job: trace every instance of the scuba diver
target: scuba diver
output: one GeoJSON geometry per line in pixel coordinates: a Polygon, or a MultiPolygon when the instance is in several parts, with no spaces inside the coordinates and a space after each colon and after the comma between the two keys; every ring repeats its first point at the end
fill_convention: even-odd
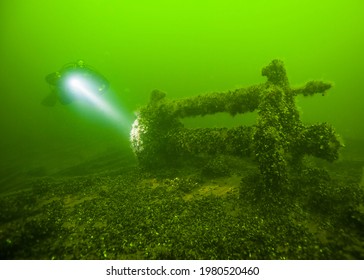
{"type": "Polygon", "coordinates": [[[96,71],[89,66],[85,64],[83,60],[80,60],[74,63],[69,63],[65,65],[58,71],[48,74],[45,78],[51,89],[51,93],[46,97],[41,102],[43,106],[51,107],[55,105],[58,100],[61,104],[65,105],[69,104],[78,99],[79,99],[82,94],[79,92],[83,90],[80,86],[73,86],[71,81],[76,79],[80,81],[85,82],[87,89],[92,91],[92,93],[103,94],[109,88],[109,83],[106,78],[96,71]]]}

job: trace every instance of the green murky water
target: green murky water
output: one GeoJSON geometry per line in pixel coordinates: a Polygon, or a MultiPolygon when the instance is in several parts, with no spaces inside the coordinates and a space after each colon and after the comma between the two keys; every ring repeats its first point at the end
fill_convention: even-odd
{"type": "MultiPolygon", "coordinates": [[[[0,4],[0,177],[2,212],[0,222],[0,258],[209,258],[266,258],[271,259],[294,258],[364,258],[362,234],[364,209],[358,193],[363,180],[364,152],[364,86],[362,82],[364,59],[364,4],[360,1],[245,1],[141,1],[91,0],[69,1],[3,0],[0,4]],[[273,59],[281,59],[285,63],[290,85],[299,86],[316,79],[332,82],[334,86],[325,96],[297,97],[296,102],[304,124],[327,122],[333,125],[345,144],[339,160],[332,164],[313,160],[316,168],[325,168],[331,177],[326,181],[296,181],[302,190],[294,203],[286,206],[289,219],[284,221],[280,212],[270,218],[262,206],[256,214],[253,204],[241,204],[243,193],[252,199],[254,193],[247,193],[246,185],[259,186],[259,179],[246,175],[256,171],[255,163],[229,161],[230,173],[205,178],[206,169],[193,168],[165,170],[148,173],[137,170],[137,162],[130,147],[129,134],[138,108],[147,104],[152,89],[163,90],[171,100],[205,93],[224,91],[266,82],[260,71],[273,59]],[[42,106],[42,101],[53,89],[44,81],[47,75],[59,70],[66,64],[82,59],[108,79],[110,89],[100,98],[107,108],[95,103],[78,100],[67,105],[42,106]],[[327,187],[329,194],[310,192],[308,185],[327,187]],[[351,205],[343,193],[351,193],[360,200],[351,205]],[[282,243],[275,234],[282,233],[290,240],[282,243]],[[321,195],[325,205],[322,210],[315,198],[321,195]],[[337,228],[344,229],[344,234],[338,235],[337,228]],[[138,205],[136,212],[130,211],[133,205],[138,205]],[[195,210],[202,214],[194,220],[195,210]],[[195,229],[190,224],[190,218],[196,223],[195,229]],[[27,249],[26,244],[37,244],[27,249]]],[[[222,113],[216,115],[184,119],[185,127],[232,127],[240,124],[251,125],[256,122],[256,113],[234,116],[222,113]]],[[[307,175],[317,177],[315,172],[307,175]]]]}

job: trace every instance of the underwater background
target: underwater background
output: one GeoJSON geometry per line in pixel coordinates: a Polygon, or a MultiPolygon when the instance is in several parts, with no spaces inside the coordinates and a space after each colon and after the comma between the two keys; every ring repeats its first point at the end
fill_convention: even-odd
{"type": "MultiPolygon", "coordinates": [[[[178,229],[173,228],[185,210],[206,205],[206,220],[210,210],[217,207],[216,219],[223,219],[226,205],[219,200],[203,202],[184,208],[182,201],[189,201],[188,192],[206,182],[196,178],[185,179],[182,171],[166,171],[167,175],[142,174],[130,169],[138,165],[130,145],[129,134],[138,109],[148,103],[151,91],[157,89],[166,92],[169,99],[184,98],[215,91],[223,91],[265,82],[260,70],[275,58],[284,61],[291,86],[300,86],[313,79],[328,81],[334,85],[325,96],[297,97],[296,101],[303,124],[327,122],[333,125],[345,145],[337,165],[331,165],[327,168],[347,183],[363,185],[364,149],[364,85],[363,81],[364,49],[364,3],[358,0],[338,1],[315,0],[303,1],[264,0],[250,1],[178,1],[54,0],[1,0],[0,5],[0,191],[3,204],[0,237],[0,258],[209,258],[298,258],[298,251],[290,252],[279,245],[273,253],[264,249],[276,246],[267,241],[259,253],[252,253],[253,249],[241,255],[232,249],[207,250],[206,248],[218,248],[223,234],[210,244],[204,244],[200,252],[192,252],[195,242],[186,250],[172,253],[168,246],[154,250],[162,242],[149,231],[150,223],[143,224],[144,230],[153,236],[142,235],[147,241],[121,239],[123,251],[111,253],[104,243],[90,243],[88,251],[80,248],[73,250],[75,244],[69,241],[67,252],[56,245],[48,252],[44,249],[70,235],[54,236],[59,230],[72,231],[73,226],[81,228],[72,221],[56,221],[64,218],[60,213],[65,206],[69,212],[68,219],[72,219],[73,207],[96,209],[87,204],[95,198],[107,197],[106,208],[118,207],[117,199],[132,208],[138,203],[146,202],[139,209],[150,209],[148,204],[157,194],[151,194],[142,187],[148,185],[162,193],[157,186],[182,188],[163,200],[168,210],[179,209],[181,215],[170,221],[170,233],[178,229]],[[50,92],[45,76],[60,69],[63,65],[81,59],[107,77],[111,89],[102,97],[120,113],[116,121],[94,106],[80,102],[52,107],[42,106],[41,102],[50,92]],[[35,226],[33,217],[46,211],[49,216],[38,219],[57,219],[50,225],[35,226]],[[28,224],[30,235],[15,230],[19,224],[28,224]],[[27,251],[19,248],[34,242],[38,245],[27,251]],[[132,193],[132,186],[138,186],[140,193],[139,197],[132,193]],[[184,191],[184,199],[180,201],[178,192],[184,191]],[[127,182],[117,176],[127,174],[127,182]],[[171,206],[165,201],[172,201],[178,205],[171,206]],[[83,192],[87,192],[87,198],[80,198],[83,192]],[[14,237],[7,234],[15,229],[14,237]],[[77,184],[76,190],[71,188],[71,184],[77,184]],[[129,203],[123,200],[130,195],[129,203]]],[[[346,252],[344,246],[320,251],[321,242],[332,244],[322,236],[302,258],[363,258],[363,239],[356,233],[347,240],[356,240],[346,252]]],[[[206,127],[233,127],[240,124],[255,124],[257,113],[233,116],[223,113],[215,115],[183,119],[187,128],[206,127]]],[[[122,230],[114,227],[111,234],[103,222],[97,221],[95,233],[109,232],[102,240],[111,240],[122,230]]],[[[220,184],[239,186],[242,174],[231,176],[220,184]]],[[[231,211],[233,220],[241,220],[234,202],[230,201],[227,206],[231,211]]],[[[355,221],[362,227],[363,206],[359,200],[355,221]]],[[[171,244],[182,244],[192,238],[188,233],[186,239],[175,241],[167,234],[171,244]]],[[[125,209],[124,217],[139,220],[125,209]]],[[[271,227],[261,224],[259,217],[258,225],[264,230],[271,227]]],[[[130,236],[141,234],[136,227],[130,236]]],[[[247,169],[254,169],[254,163],[247,163],[247,169]]],[[[238,237],[226,236],[228,240],[238,240],[238,237]]],[[[87,234],[87,224],[82,224],[83,230],[87,234]]],[[[235,233],[227,224],[222,226],[235,233]]],[[[73,240],[81,237],[74,232],[73,240]]]]}

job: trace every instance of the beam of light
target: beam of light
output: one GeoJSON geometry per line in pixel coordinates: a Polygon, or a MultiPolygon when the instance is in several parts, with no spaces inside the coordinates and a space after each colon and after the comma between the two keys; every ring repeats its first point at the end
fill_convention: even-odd
{"type": "Polygon", "coordinates": [[[125,130],[127,125],[128,128],[130,125],[127,119],[127,117],[122,114],[122,110],[115,108],[102,97],[101,92],[102,89],[99,89],[92,81],[76,75],[72,75],[67,79],[66,84],[71,94],[75,96],[78,99],[84,99],[88,101],[94,105],[98,109],[104,113],[107,117],[115,122],[115,123],[124,127],[125,130]]]}

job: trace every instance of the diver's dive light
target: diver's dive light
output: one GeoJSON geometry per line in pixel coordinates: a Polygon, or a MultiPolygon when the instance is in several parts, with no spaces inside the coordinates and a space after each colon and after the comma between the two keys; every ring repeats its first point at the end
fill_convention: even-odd
{"type": "Polygon", "coordinates": [[[85,99],[95,103],[95,98],[106,92],[109,86],[108,81],[102,75],[91,69],[87,67],[83,66],[84,67],[76,67],[66,68],[62,71],[61,75],[57,84],[57,88],[59,96],[61,102],[66,104],[71,102],[75,100],[85,99]]]}
{"type": "Polygon", "coordinates": [[[86,100],[94,105],[100,110],[115,118],[118,114],[101,96],[105,89],[105,85],[100,83],[96,80],[92,79],[88,79],[78,73],[74,73],[73,75],[70,75],[66,78],[64,86],[64,90],[70,95],[74,98],[78,99],[82,99],[86,100]]]}
{"type": "Polygon", "coordinates": [[[127,117],[121,108],[115,108],[115,104],[110,103],[102,95],[109,89],[109,82],[105,77],[89,66],[84,64],[82,60],[77,61],[79,62],[66,64],[58,71],[50,74],[45,77],[46,81],[50,86],[53,92],[41,103],[47,106],[54,106],[57,100],[64,105],[77,101],[75,105],[82,110],[82,104],[89,103],[99,110],[103,112],[107,117],[111,119],[119,125],[124,126],[129,126],[129,122],[127,117]]]}

